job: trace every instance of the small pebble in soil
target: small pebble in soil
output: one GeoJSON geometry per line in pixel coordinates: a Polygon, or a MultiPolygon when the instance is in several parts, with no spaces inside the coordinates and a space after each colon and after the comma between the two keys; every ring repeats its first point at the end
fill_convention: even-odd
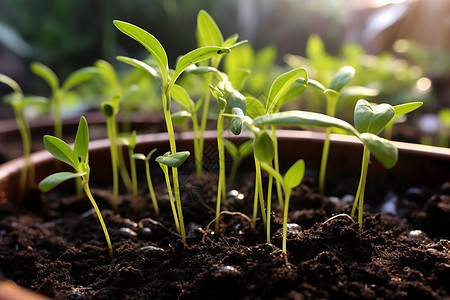
{"type": "Polygon", "coordinates": [[[382,213],[389,214],[396,216],[397,216],[397,210],[396,205],[398,201],[398,197],[397,196],[394,192],[390,191],[389,191],[385,197],[384,202],[382,205],[381,210],[382,213]]]}
{"type": "Polygon", "coordinates": [[[328,200],[333,203],[337,205],[340,205],[341,203],[341,199],[339,197],[331,196],[327,198],[329,199],[328,200]]]}
{"type": "Polygon", "coordinates": [[[138,224],[135,222],[129,219],[124,219],[123,224],[124,226],[128,228],[133,229],[133,230],[138,228],[138,224]]]}
{"type": "Polygon", "coordinates": [[[238,191],[236,190],[230,190],[227,194],[227,202],[242,201],[244,199],[244,195],[238,191]]]}
{"type": "Polygon", "coordinates": [[[354,195],[348,194],[344,195],[341,199],[341,202],[343,205],[353,203],[354,201],[354,195]]]}
{"type": "Polygon", "coordinates": [[[141,251],[147,253],[156,254],[160,254],[164,252],[165,252],[165,250],[159,247],[151,246],[145,246],[138,249],[141,251]]]}
{"type": "Polygon", "coordinates": [[[122,234],[126,236],[133,237],[137,236],[137,233],[131,229],[130,228],[122,227],[118,230],[122,233],[122,234]]]}
{"type": "Polygon", "coordinates": [[[230,266],[223,266],[218,270],[218,274],[219,274],[222,276],[232,276],[234,277],[239,276],[241,275],[240,271],[235,268],[236,267],[230,266]]]}
{"type": "Polygon", "coordinates": [[[416,245],[427,244],[431,242],[431,240],[425,233],[420,230],[413,230],[409,232],[408,236],[412,245],[416,245]]]}
{"type": "Polygon", "coordinates": [[[286,223],[286,228],[287,232],[292,233],[301,234],[302,230],[301,226],[295,223],[288,223],[287,225],[286,223]]]}

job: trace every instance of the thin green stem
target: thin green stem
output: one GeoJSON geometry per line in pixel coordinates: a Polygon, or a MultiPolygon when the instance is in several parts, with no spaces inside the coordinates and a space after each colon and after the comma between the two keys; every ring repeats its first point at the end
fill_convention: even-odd
{"type": "Polygon", "coordinates": [[[217,140],[219,159],[219,173],[218,186],[216,202],[216,214],[215,231],[218,232],[219,230],[219,222],[221,202],[221,197],[225,198],[226,194],[225,170],[225,153],[223,137],[223,121],[224,119],[223,114],[224,110],[220,110],[217,122],[217,140]]]}
{"type": "Polygon", "coordinates": [[[358,205],[358,220],[360,232],[362,229],[363,205],[365,189],[368,167],[370,159],[370,151],[365,147],[364,146],[362,164],[360,179],[357,192],[356,193],[351,213],[351,217],[355,216],[356,208],[358,205]]]}
{"type": "Polygon", "coordinates": [[[133,187],[133,199],[134,211],[135,215],[137,214],[138,210],[138,201],[137,203],[138,189],[137,179],[136,166],[135,160],[133,157],[134,151],[129,146],[128,150],[130,165],[131,172],[131,176],[133,187]]]}
{"type": "MultiPolygon", "coordinates": [[[[176,153],[176,147],[175,136],[172,121],[170,110],[170,106],[166,104],[170,102],[170,94],[168,90],[164,89],[164,97],[163,101],[164,107],[164,114],[168,133],[171,152],[172,154],[176,153]]],[[[172,167],[172,173],[174,188],[175,198],[176,202],[179,221],[182,238],[183,243],[186,243],[186,237],[183,217],[182,210],[179,186],[178,172],[176,167],[172,167]]]]}
{"type": "Polygon", "coordinates": [[[146,173],[146,177],[150,195],[154,208],[156,218],[159,218],[159,208],[156,197],[154,189],[151,178],[149,161],[146,160],[145,163],[146,173]]]}
{"type": "MultiPolygon", "coordinates": [[[[25,160],[25,163],[21,170],[20,181],[20,190],[19,197],[21,200],[24,195],[24,191],[26,190],[27,176],[29,169],[31,173],[31,168],[33,168],[30,158],[31,150],[31,138],[29,128],[27,130],[27,123],[24,115],[22,110],[20,110],[17,106],[13,105],[13,109],[14,111],[15,117],[19,131],[22,140],[23,156],[25,160]]],[[[34,178],[29,178],[32,179],[34,183],[34,178]]]]}
{"type": "Polygon", "coordinates": [[[269,175],[268,183],[267,200],[266,211],[267,215],[266,220],[266,231],[267,243],[270,244],[271,234],[270,228],[271,212],[271,198],[273,182],[273,176],[269,175]]]}
{"type": "MultiPolygon", "coordinates": [[[[259,189],[258,184],[259,182],[255,175],[255,183],[254,194],[253,211],[251,227],[252,231],[255,231],[256,227],[256,222],[258,206],[258,191],[259,189]]],[[[255,156],[254,158],[255,166],[255,171],[258,167],[258,162],[255,156]]]]}
{"type": "MultiPolygon", "coordinates": [[[[208,91],[204,96],[202,115],[201,119],[200,128],[199,153],[198,151],[199,156],[198,158],[200,161],[200,168],[203,160],[204,138],[204,131],[205,133],[208,118],[209,106],[210,99],[211,95],[208,91]]],[[[210,87],[209,86],[212,82],[213,78],[213,74],[208,74],[206,77],[206,85],[208,89],[210,87]]],[[[197,174],[202,174],[202,169],[201,167],[199,172],[197,169],[197,174]]]]}
{"type": "Polygon", "coordinates": [[[118,139],[117,130],[117,123],[115,119],[115,117],[111,122],[112,131],[114,143],[116,146],[117,152],[117,162],[119,171],[123,182],[126,188],[129,192],[133,192],[133,186],[132,181],[125,164],[122,146],[117,143],[118,139]]]}
{"type": "Polygon", "coordinates": [[[256,181],[258,188],[257,192],[261,211],[263,222],[264,227],[266,227],[266,217],[264,201],[263,189],[262,180],[261,168],[259,160],[255,157],[256,181]]]}
{"type": "Polygon", "coordinates": [[[197,114],[198,113],[194,112],[192,114],[192,119],[194,135],[193,145],[194,147],[194,154],[196,169],[196,173],[198,178],[202,178],[202,155],[200,147],[199,134],[199,127],[198,123],[197,114]]]}
{"type": "MultiPolygon", "coordinates": [[[[279,158],[278,143],[276,135],[276,130],[275,126],[272,126],[272,138],[274,145],[274,167],[277,172],[280,173],[279,164],[279,158]]],[[[276,180],[277,194],[277,195],[280,207],[280,211],[283,212],[284,203],[283,202],[282,188],[280,183],[276,180]]]]}
{"type": "Polygon", "coordinates": [[[103,218],[99,209],[90,191],[89,186],[87,181],[83,179],[83,183],[82,184],[85,191],[94,208],[101,225],[108,245],[110,258],[113,259],[113,251],[111,242],[108,231],[104,222],[103,218]]]}
{"type": "Polygon", "coordinates": [[[236,176],[237,172],[239,166],[242,161],[242,158],[239,156],[238,156],[234,158],[232,164],[229,176],[227,182],[228,180],[229,184],[233,184],[234,181],[236,176]]]}
{"type": "Polygon", "coordinates": [[[285,196],[283,218],[283,229],[282,248],[282,252],[285,256],[287,253],[286,245],[287,233],[287,226],[288,212],[291,189],[287,189],[286,191],[285,189],[285,196]]]}
{"type": "Polygon", "coordinates": [[[180,233],[180,228],[179,219],[176,208],[175,207],[172,191],[169,175],[168,171],[168,167],[164,165],[162,165],[162,168],[165,175],[166,184],[168,192],[169,198],[170,203],[173,215],[176,228],[177,232],[180,233]]]}
{"type": "Polygon", "coordinates": [[[53,94],[54,98],[53,97],[54,105],[54,131],[55,137],[62,139],[63,135],[62,123],[61,110],[61,104],[63,95],[61,91],[60,90],[56,90],[53,94]]]}
{"type": "Polygon", "coordinates": [[[319,179],[319,193],[324,194],[325,185],[325,181],[327,165],[328,158],[330,145],[330,138],[331,128],[327,128],[326,131],[326,135],[323,146],[321,162],[320,168],[319,179]]]}
{"type": "Polygon", "coordinates": [[[115,137],[113,132],[114,128],[113,129],[114,120],[112,117],[108,117],[107,120],[107,132],[110,142],[110,152],[112,169],[113,181],[113,208],[116,212],[118,205],[119,183],[118,166],[118,158],[117,147],[115,137]]]}

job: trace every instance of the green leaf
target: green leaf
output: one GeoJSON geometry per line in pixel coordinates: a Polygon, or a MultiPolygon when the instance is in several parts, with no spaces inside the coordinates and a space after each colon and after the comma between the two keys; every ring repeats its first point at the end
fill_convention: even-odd
{"type": "MultiPolygon", "coordinates": [[[[307,85],[315,88],[318,89],[323,92],[326,90],[326,87],[321,83],[317,81],[312,79],[308,79],[307,85]]],[[[300,79],[299,79],[300,81],[302,80],[300,79]]]]}
{"type": "Polygon", "coordinates": [[[304,160],[300,159],[289,168],[284,177],[284,186],[288,189],[292,189],[300,184],[303,178],[305,171],[305,165],[304,160]]]}
{"type": "Polygon", "coordinates": [[[318,113],[301,111],[286,111],[282,112],[264,115],[257,117],[253,120],[253,125],[261,128],[266,125],[272,125],[276,126],[280,125],[295,126],[306,126],[321,127],[325,128],[330,127],[336,127],[344,130],[349,133],[359,137],[359,132],[350,124],[342,120],[322,114],[318,113]]]}
{"type": "Polygon", "coordinates": [[[353,78],[355,73],[355,69],[353,67],[349,66],[345,66],[337,72],[328,86],[328,88],[338,92],[353,78]]]}
{"type": "MultiPolygon", "coordinates": [[[[243,123],[243,119],[239,118],[232,118],[231,120],[231,124],[230,128],[231,132],[235,135],[239,135],[241,132],[243,123]]],[[[232,114],[235,115],[240,116],[244,116],[244,112],[238,107],[233,107],[231,111],[232,114]]]]}
{"type": "Polygon", "coordinates": [[[113,23],[118,29],[124,33],[137,41],[142,45],[153,55],[162,74],[163,82],[167,82],[168,74],[168,62],[167,55],[164,49],[160,43],[153,35],[142,29],[132,24],[120,21],[115,20],[113,23]]]}
{"type": "Polygon", "coordinates": [[[274,156],[274,146],[273,141],[269,134],[265,131],[255,138],[254,147],[253,145],[255,155],[258,160],[270,164],[274,156]]]}
{"type": "Polygon", "coordinates": [[[182,165],[185,160],[189,157],[190,153],[189,151],[182,151],[172,154],[170,154],[157,157],[156,160],[159,163],[165,165],[169,167],[178,167],[182,165]]]}
{"type": "Polygon", "coordinates": [[[173,84],[183,71],[191,65],[197,63],[201,61],[206,60],[221,54],[229,53],[230,49],[222,47],[212,46],[206,46],[204,47],[195,49],[181,57],[178,61],[176,67],[175,72],[172,77],[171,82],[173,84]]]}
{"type": "Polygon", "coordinates": [[[253,151],[253,142],[252,140],[248,140],[241,144],[238,149],[239,155],[242,158],[249,156],[253,151]]]}
{"type": "Polygon", "coordinates": [[[195,104],[190,97],[188,93],[182,86],[175,84],[174,84],[171,91],[171,95],[176,102],[177,102],[183,107],[189,110],[189,111],[193,111],[195,106],[195,104]]]}
{"type": "Polygon", "coordinates": [[[246,105],[246,115],[253,119],[264,114],[265,112],[263,104],[256,98],[251,96],[247,96],[246,99],[247,104],[246,105]]]}
{"type": "Polygon", "coordinates": [[[233,108],[239,108],[242,112],[244,115],[246,111],[246,97],[243,95],[237,90],[233,89],[226,99],[227,102],[225,111],[228,113],[232,112],[233,108]]]}
{"type": "Polygon", "coordinates": [[[146,156],[144,154],[140,153],[136,153],[132,155],[132,158],[139,160],[143,160],[144,161],[146,160],[146,156]]]}
{"type": "Polygon", "coordinates": [[[278,111],[281,106],[286,103],[293,100],[298,99],[299,96],[302,95],[305,90],[307,85],[296,80],[292,85],[288,91],[280,100],[274,110],[278,111]]]}
{"type": "Polygon", "coordinates": [[[197,17],[197,38],[199,47],[210,46],[223,46],[223,42],[224,44],[222,33],[213,19],[205,10],[200,10],[197,17]]]}
{"type": "Polygon", "coordinates": [[[102,103],[101,106],[102,111],[106,118],[108,119],[113,117],[118,113],[119,109],[120,96],[117,95],[117,96],[112,97],[109,101],[105,102],[102,103]]]}
{"type": "Polygon", "coordinates": [[[82,116],[80,120],[74,144],[74,148],[73,152],[75,156],[78,161],[84,163],[88,162],[88,154],[89,138],[89,134],[88,125],[86,120],[84,116],[82,116]]]}
{"type": "Polygon", "coordinates": [[[396,164],[398,157],[398,151],[396,147],[388,140],[382,138],[370,133],[361,133],[361,139],[366,147],[367,147],[372,155],[386,168],[392,168],[396,164]]]}
{"type": "Polygon", "coordinates": [[[208,66],[201,66],[191,65],[190,67],[185,70],[185,72],[188,72],[189,74],[198,75],[204,75],[210,73],[212,73],[216,75],[221,81],[223,80],[222,73],[218,70],[215,68],[208,66]]]}
{"type": "Polygon", "coordinates": [[[36,105],[46,104],[48,103],[48,99],[44,97],[34,96],[26,96],[22,98],[22,99],[18,104],[17,102],[16,107],[20,109],[29,105],[36,105]]]}
{"type": "Polygon", "coordinates": [[[123,56],[119,56],[115,58],[118,60],[124,62],[132,66],[143,70],[150,74],[152,77],[159,78],[159,76],[157,72],[154,68],[142,61],[135,59],[123,56]]]}
{"type": "Polygon", "coordinates": [[[246,78],[247,79],[251,72],[249,69],[243,69],[239,68],[241,69],[235,69],[231,71],[228,75],[229,75],[229,79],[232,83],[234,87],[238,90],[240,90],[243,86],[245,82],[246,78]]]}
{"type": "Polygon", "coordinates": [[[67,91],[80,84],[92,78],[94,75],[98,74],[98,72],[97,68],[91,67],[86,67],[78,70],[77,70],[71,74],[69,76],[65,81],[62,86],[62,91],[67,91]]]}
{"type": "Polygon", "coordinates": [[[55,73],[48,67],[41,63],[37,62],[32,62],[30,66],[31,71],[38,76],[45,80],[50,87],[53,93],[59,89],[59,80],[55,73]]]}
{"type": "Polygon", "coordinates": [[[56,158],[69,165],[75,168],[78,162],[73,151],[65,142],[58,138],[49,135],[45,135],[43,139],[44,141],[44,145],[48,152],[52,154],[56,158]]]}
{"type": "MultiPolygon", "coordinates": [[[[237,45],[236,42],[238,40],[239,36],[237,33],[230,35],[223,43],[222,46],[227,47],[233,47],[237,45]]],[[[238,43],[239,45],[242,43],[238,43]]]]}
{"type": "Polygon", "coordinates": [[[400,115],[406,114],[413,111],[417,109],[423,105],[423,102],[409,102],[411,103],[407,103],[394,106],[393,107],[395,111],[395,113],[394,117],[396,117],[400,115]]]}
{"type": "Polygon", "coordinates": [[[146,159],[148,162],[153,154],[154,153],[157,151],[157,148],[152,149],[148,154],[147,153],[146,159]]]}
{"type": "Polygon", "coordinates": [[[362,98],[378,96],[379,92],[377,89],[368,88],[363,86],[350,86],[342,90],[339,94],[339,101],[349,101],[353,100],[355,101],[362,98]]]}
{"type": "Polygon", "coordinates": [[[18,83],[8,76],[5,75],[0,73],[0,82],[1,82],[7,85],[11,88],[17,93],[23,95],[23,94],[22,90],[18,84],[18,83]]]}
{"type": "Polygon", "coordinates": [[[291,86],[299,77],[303,77],[307,82],[307,71],[303,68],[296,68],[279,76],[273,83],[270,89],[269,94],[268,100],[266,104],[266,108],[265,112],[268,113],[272,112],[277,103],[281,97],[291,86]]]}
{"type": "Polygon", "coordinates": [[[190,112],[183,110],[181,110],[170,115],[174,124],[179,125],[183,124],[186,121],[193,116],[192,115],[190,112]]]}
{"type": "Polygon", "coordinates": [[[82,173],[62,172],[58,172],[60,173],[55,173],[50,175],[42,180],[39,184],[39,189],[44,192],[47,192],[55,187],[60,184],[70,179],[80,177],[86,174],[87,173],[82,173]]]}
{"type": "MultiPolygon", "coordinates": [[[[104,60],[100,59],[98,59],[94,64],[94,65],[98,70],[99,73],[104,79],[108,84],[115,88],[119,88],[120,84],[115,70],[112,65],[108,62],[104,60]]],[[[116,90],[117,93],[120,93],[120,90],[116,90]]]]}
{"type": "Polygon", "coordinates": [[[238,156],[238,149],[234,143],[229,140],[225,139],[224,140],[224,147],[225,149],[233,159],[234,161],[238,156]]]}
{"type": "Polygon", "coordinates": [[[372,105],[365,100],[361,99],[357,103],[355,107],[354,116],[354,120],[356,129],[361,133],[368,132],[368,133],[377,134],[385,127],[394,116],[395,112],[394,108],[388,104],[372,105]]]}

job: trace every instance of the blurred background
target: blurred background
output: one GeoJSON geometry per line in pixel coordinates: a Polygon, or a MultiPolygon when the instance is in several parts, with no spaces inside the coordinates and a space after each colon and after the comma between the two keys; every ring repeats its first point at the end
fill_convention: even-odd
{"type": "MultiPolygon", "coordinates": [[[[197,15],[200,9],[206,10],[215,19],[225,38],[234,33],[247,40],[255,78],[249,80],[243,88],[244,92],[256,94],[263,93],[262,89],[278,75],[292,67],[303,66],[307,69],[310,77],[327,83],[332,75],[345,65],[352,65],[357,71],[351,84],[377,89],[380,93],[369,100],[397,104],[410,101],[424,101],[425,105],[415,120],[416,127],[430,139],[424,143],[438,143],[436,135],[447,135],[450,130],[448,109],[450,105],[450,0],[214,0],[39,0],[0,0],[0,72],[11,77],[20,84],[25,93],[48,96],[49,88],[44,82],[30,71],[30,62],[37,61],[47,65],[62,79],[78,68],[92,66],[97,59],[103,59],[111,63],[122,73],[131,72],[129,67],[115,60],[116,55],[125,55],[142,59],[148,55],[140,45],[119,32],[112,24],[112,20],[117,19],[130,22],[144,28],[158,38],[168,53],[170,67],[174,67],[177,57],[196,47],[195,31],[197,15]],[[257,80],[258,70],[265,75],[265,79],[257,80]]],[[[80,88],[79,93],[88,98],[95,88],[80,88]]],[[[0,97],[10,93],[8,87],[1,85],[0,97]]],[[[323,105],[305,107],[301,108],[322,111],[323,105]]],[[[311,92],[304,97],[320,97],[311,92]]],[[[347,118],[344,107],[341,111],[343,116],[347,118]]]]}

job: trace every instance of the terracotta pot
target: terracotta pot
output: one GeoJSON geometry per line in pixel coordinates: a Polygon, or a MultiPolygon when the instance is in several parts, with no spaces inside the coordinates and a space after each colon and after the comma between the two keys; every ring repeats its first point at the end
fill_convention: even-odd
{"type": "MultiPolygon", "coordinates": [[[[0,163],[22,156],[22,140],[15,119],[8,119],[0,121],[0,163]]],[[[165,130],[165,124],[163,119],[158,115],[151,115],[134,112],[131,118],[130,130],[135,130],[139,133],[150,133],[159,132],[165,130]]],[[[44,149],[42,138],[45,134],[54,134],[54,128],[53,119],[45,117],[29,122],[32,140],[32,152],[44,149]]],[[[84,114],[89,124],[91,137],[89,138],[92,140],[107,138],[106,125],[106,121],[104,115],[100,112],[91,112],[84,114]]],[[[73,142],[78,125],[79,117],[72,117],[63,120],[63,129],[64,141],[73,142]]],[[[119,127],[122,123],[118,117],[119,127]]]]}
{"type": "MultiPolygon", "coordinates": [[[[374,159],[370,167],[369,181],[372,176],[399,176],[407,183],[425,185],[437,185],[450,180],[449,174],[450,166],[450,149],[401,143],[395,143],[399,150],[399,159],[397,165],[392,170],[386,170],[374,159]]],[[[308,168],[319,168],[324,134],[314,132],[281,130],[277,132],[279,144],[280,161],[289,164],[300,158],[304,159],[308,168]]],[[[332,135],[328,171],[328,175],[337,175],[352,172],[359,174],[362,154],[362,144],[353,137],[338,135],[332,135]]],[[[23,159],[15,159],[0,166],[0,206],[8,201],[16,201],[19,193],[17,187],[19,182],[20,172],[23,163],[23,159]]],[[[98,140],[90,142],[91,183],[110,178],[104,175],[110,173],[109,141],[105,140],[98,140]]],[[[162,154],[169,149],[167,134],[163,133],[139,135],[136,152],[146,153],[154,148],[158,148],[158,153],[162,154]]],[[[32,154],[32,160],[36,167],[36,183],[53,172],[55,159],[45,150],[32,154]]],[[[210,131],[205,133],[205,162],[216,154],[216,131],[210,131]]],[[[192,150],[192,142],[193,134],[189,132],[177,134],[176,138],[178,150],[192,150]]],[[[0,287],[0,299],[20,299],[15,296],[10,297],[4,292],[11,287],[3,283],[0,287]]],[[[239,144],[250,137],[246,135],[236,137],[228,133],[227,137],[239,144]]]]}

